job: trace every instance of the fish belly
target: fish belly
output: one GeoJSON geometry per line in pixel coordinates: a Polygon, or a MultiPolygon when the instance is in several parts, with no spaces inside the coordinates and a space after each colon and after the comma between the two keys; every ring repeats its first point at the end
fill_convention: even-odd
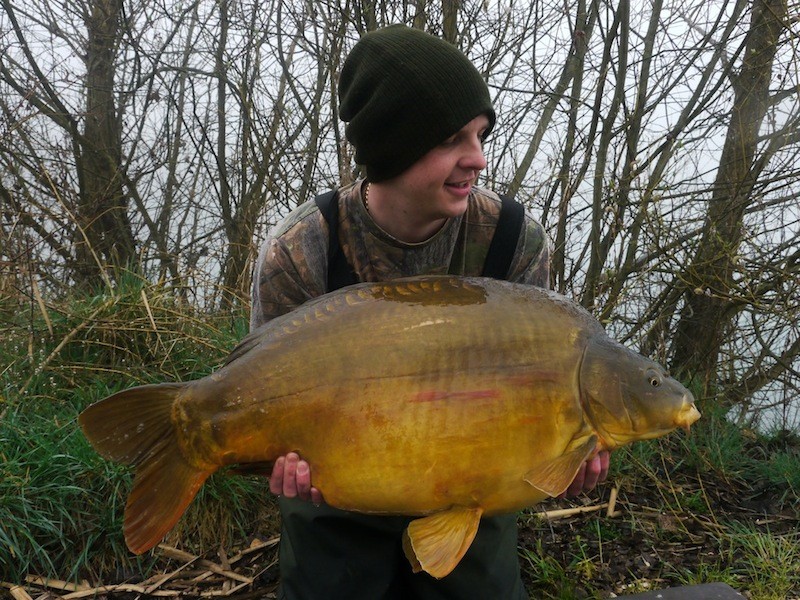
{"type": "Polygon", "coordinates": [[[532,466],[559,456],[583,425],[582,414],[569,389],[549,381],[533,382],[516,371],[512,373],[436,378],[378,378],[316,388],[296,397],[269,402],[269,409],[237,427],[238,456],[230,455],[229,463],[268,460],[294,450],[312,465],[312,480],[329,504],[344,509],[370,513],[418,515],[431,513],[454,505],[481,506],[487,514],[507,512],[536,503],[547,496],[523,480],[532,466]]]}
{"type": "Polygon", "coordinates": [[[418,283],[406,288],[398,282],[382,296],[379,288],[363,288],[322,299],[272,323],[245,343],[247,351],[198,387],[187,407],[186,431],[198,453],[217,456],[220,463],[269,461],[289,451],[296,451],[312,465],[312,481],[330,504],[351,510],[380,513],[427,514],[456,504],[481,506],[488,513],[512,510],[540,501],[544,496],[523,480],[532,465],[559,456],[584,426],[578,398],[577,372],[586,323],[553,302],[545,292],[528,287],[432,279],[433,283],[454,287],[430,291],[418,283]]]}

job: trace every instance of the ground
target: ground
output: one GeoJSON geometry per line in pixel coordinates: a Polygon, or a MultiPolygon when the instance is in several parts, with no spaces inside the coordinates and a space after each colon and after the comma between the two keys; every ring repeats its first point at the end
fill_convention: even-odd
{"type": "Polygon", "coordinates": [[[607,502],[615,485],[619,485],[615,516],[609,517],[606,510],[554,520],[534,518],[522,522],[520,543],[529,590],[533,598],[607,598],[667,587],[718,581],[727,583],[748,597],[759,600],[800,599],[800,538],[797,533],[800,519],[796,496],[776,487],[764,486],[754,487],[741,481],[732,481],[712,472],[701,473],[687,469],[662,469],[651,470],[648,477],[625,478],[599,487],[595,493],[567,504],[594,506],[607,502]]]}
{"type": "MultiPolygon", "coordinates": [[[[531,598],[542,599],[614,598],[652,589],[715,581],[726,582],[753,600],[800,599],[800,510],[791,489],[743,483],[712,471],[703,472],[662,461],[658,467],[642,465],[616,474],[590,494],[569,500],[552,500],[520,514],[520,563],[531,598]],[[541,513],[577,508],[587,511],[554,519],[541,513]]],[[[199,557],[162,547],[162,556],[171,557],[159,566],[159,573],[144,581],[132,579],[124,574],[109,575],[106,590],[97,590],[95,585],[64,584],[66,589],[31,582],[24,590],[36,600],[62,595],[67,598],[86,597],[96,593],[117,598],[192,597],[271,598],[277,586],[277,540],[274,530],[251,536],[234,556],[216,552],[199,557]]]]}

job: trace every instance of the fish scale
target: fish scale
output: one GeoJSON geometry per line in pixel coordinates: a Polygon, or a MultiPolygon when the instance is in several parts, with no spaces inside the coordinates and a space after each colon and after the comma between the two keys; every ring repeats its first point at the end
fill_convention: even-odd
{"type": "Polygon", "coordinates": [[[217,372],[198,381],[138,387],[118,393],[87,408],[78,419],[88,439],[104,457],[134,465],[138,470],[125,512],[126,543],[138,554],[152,547],[173,527],[208,476],[226,464],[262,464],[295,450],[311,464],[313,482],[329,504],[349,511],[416,516],[404,536],[404,548],[413,568],[443,578],[456,566],[470,544],[482,515],[512,512],[565,491],[583,462],[598,451],[665,434],[700,418],[691,394],[659,365],[613,341],[589,313],[562,296],[540,288],[490,279],[428,276],[383,283],[365,283],[324,295],[263,326],[246,337],[217,372]],[[157,424],[148,431],[137,432],[137,423],[157,424]]]}

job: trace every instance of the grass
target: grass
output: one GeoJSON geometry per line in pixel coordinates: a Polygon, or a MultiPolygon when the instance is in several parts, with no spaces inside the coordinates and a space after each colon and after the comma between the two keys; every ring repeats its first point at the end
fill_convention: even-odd
{"type": "Polygon", "coordinates": [[[543,597],[564,600],[574,597],[574,579],[570,573],[570,569],[545,551],[541,541],[537,541],[534,548],[523,548],[520,552],[522,563],[529,574],[529,586],[540,590],[544,593],[543,597]]]}
{"type": "Polygon", "coordinates": [[[55,578],[72,579],[109,568],[105,557],[118,556],[127,567],[139,570],[147,566],[140,560],[131,560],[122,542],[120,511],[130,479],[128,474],[97,456],[75,426],[76,411],[68,405],[53,405],[50,410],[23,410],[19,404],[6,412],[0,429],[3,451],[2,475],[0,482],[0,562],[4,566],[4,580],[19,579],[24,573],[35,573],[55,578]]]}
{"type": "MultiPolygon", "coordinates": [[[[213,371],[248,329],[244,314],[203,314],[177,301],[169,291],[132,276],[112,292],[80,296],[26,308],[0,306],[0,444],[0,582],[21,582],[29,574],[74,581],[82,579],[107,583],[116,578],[145,575],[161,567],[157,555],[131,556],[122,539],[122,510],[131,485],[131,470],[105,461],[93,451],[76,426],[76,417],[85,406],[115,391],[141,383],[198,378],[213,371]]],[[[613,455],[611,479],[619,487],[623,516],[612,520],[598,513],[550,523],[522,514],[519,559],[532,597],[548,599],[599,598],[668,586],[723,581],[757,599],[800,598],[800,540],[796,531],[800,485],[800,439],[787,431],[764,435],[738,429],[706,405],[703,418],[688,436],[681,433],[621,449],[613,455]]],[[[274,534],[278,525],[264,478],[233,476],[221,473],[213,476],[165,542],[197,554],[242,544],[251,534],[274,534]]],[[[609,483],[591,498],[608,496],[609,483]]]]}
{"type": "MultiPolygon", "coordinates": [[[[612,594],[624,595],[672,586],[725,582],[754,600],[800,599],[800,531],[800,500],[795,493],[800,464],[796,457],[800,446],[796,438],[783,432],[767,437],[738,429],[707,409],[689,436],[677,433],[662,439],[635,444],[614,452],[609,482],[583,501],[593,503],[607,498],[612,485],[619,487],[622,517],[608,518],[601,511],[557,521],[542,521],[523,515],[520,553],[525,577],[532,598],[562,599],[607,598],[612,594]]],[[[581,503],[582,500],[553,502],[544,509],[581,503]]]]}
{"type": "Polygon", "coordinates": [[[747,581],[752,597],[767,600],[783,600],[788,598],[800,588],[800,532],[796,531],[783,534],[774,534],[768,529],[757,529],[751,524],[734,523],[730,525],[729,535],[720,540],[726,560],[732,567],[732,571],[738,574],[741,580],[747,581]]]}
{"type": "MultiPolygon", "coordinates": [[[[105,461],[93,451],[77,426],[76,417],[83,408],[117,390],[143,383],[197,378],[213,371],[248,328],[243,315],[202,315],[181,304],[167,291],[132,276],[112,294],[72,298],[29,313],[7,309],[0,312],[5,319],[0,364],[5,365],[0,374],[0,581],[21,582],[28,573],[74,581],[84,577],[98,581],[112,574],[145,575],[156,564],[152,553],[136,558],[125,547],[122,532],[122,511],[133,478],[129,469],[105,461]]],[[[271,507],[263,478],[228,477],[223,474],[211,478],[176,530],[183,548],[202,552],[224,540],[246,537],[257,523],[263,523],[271,507]]]]}

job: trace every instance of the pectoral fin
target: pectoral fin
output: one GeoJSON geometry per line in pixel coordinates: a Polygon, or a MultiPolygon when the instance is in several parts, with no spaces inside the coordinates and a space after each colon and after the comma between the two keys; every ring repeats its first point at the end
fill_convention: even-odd
{"type": "Polygon", "coordinates": [[[554,460],[539,464],[526,474],[524,478],[529,484],[553,497],[558,496],[567,489],[574,479],[580,467],[594,452],[597,442],[597,437],[592,435],[586,442],[576,449],[566,453],[554,460]]]}
{"type": "Polygon", "coordinates": [[[412,521],[403,536],[403,549],[415,573],[423,570],[436,578],[441,578],[447,575],[455,568],[470,546],[477,532],[483,508],[454,507],[448,510],[440,512],[412,521]]]}

